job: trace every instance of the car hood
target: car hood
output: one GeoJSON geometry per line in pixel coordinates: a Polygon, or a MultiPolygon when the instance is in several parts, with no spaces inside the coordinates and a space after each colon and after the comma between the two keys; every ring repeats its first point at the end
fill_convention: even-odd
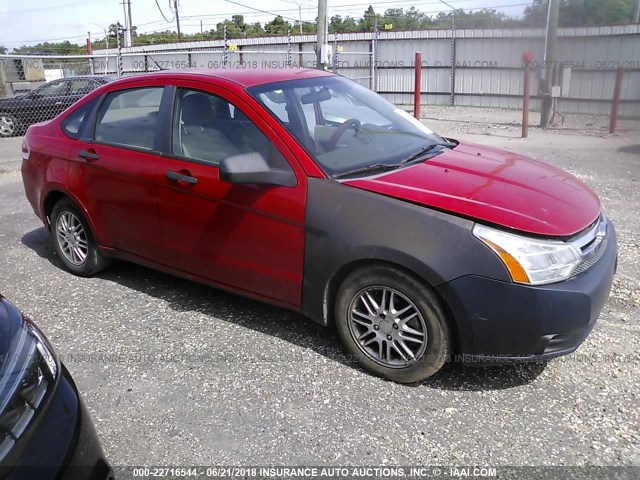
{"type": "Polygon", "coordinates": [[[1,97],[0,98],[0,104],[9,104],[16,103],[21,101],[25,95],[13,95],[15,96],[1,97]]]}
{"type": "Polygon", "coordinates": [[[344,184],[400,199],[529,233],[550,236],[571,236],[589,225],[600,215],[600,202],[592,190],[575,177],[559,169],[527,157],[495,148],[461,142],[456,148],[445,150],[440,154],[424,162],[409,167],[370,177],[345,180],[344,184]]]}

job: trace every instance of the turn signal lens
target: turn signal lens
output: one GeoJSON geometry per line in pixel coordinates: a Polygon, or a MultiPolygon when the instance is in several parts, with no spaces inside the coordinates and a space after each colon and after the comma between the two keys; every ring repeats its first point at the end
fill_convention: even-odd
{"type": "Polygon", "coordinates": [[[495,251],[500,257],[509,271],[511,276],[514,281],[522,283],[530,283],[529,278],[525,271],[515,258],[499,246],[496,244],[488,240],[485,240],[485,243],[495,251]]]}

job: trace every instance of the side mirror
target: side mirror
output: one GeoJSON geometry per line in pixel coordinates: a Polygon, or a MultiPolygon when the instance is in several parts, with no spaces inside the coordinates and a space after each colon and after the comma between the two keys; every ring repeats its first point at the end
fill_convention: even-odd
{"type": "Polygon", "coordinates": [[[292,170],[284,170],[271,167],[260,153],[255,152],[251,152],[224,158],[219,165],[219,172],[221,180],[229,183],[238,184],[255,184],[274,185],[288,187],[294,187],[297,183],[295,175],[292,170]]]}

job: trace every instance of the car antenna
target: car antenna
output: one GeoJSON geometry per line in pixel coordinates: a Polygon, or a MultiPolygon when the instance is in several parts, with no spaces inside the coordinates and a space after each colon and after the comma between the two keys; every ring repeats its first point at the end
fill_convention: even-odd
{"type": "Polygon", "coordinates": [[[154,64],[158,67],[160,71],[164,71],[168,69],[161,67],[159,63],[147,52],[144,49],[142,50],[145,55],[152,60],[154,64]]]}

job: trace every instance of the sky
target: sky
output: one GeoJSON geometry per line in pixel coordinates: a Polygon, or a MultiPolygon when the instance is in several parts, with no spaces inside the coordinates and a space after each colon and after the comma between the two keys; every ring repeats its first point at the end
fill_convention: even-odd
{"type": "MultiPolygon", "coordinates": [[[[104,29],[119,20],[124,26],[123,0],[31,0],[27,2],[0,0],[0,45],[10,49],[25,45],[31,45],[46,41],[68,41],[82,45],[90,31],[93,39],[104,37],[104,29]]],[[[317,0],[179,0],[178,5],[181,31],[187,33],[200,32],[200,20],[205,30],[215,29],[217,23],[236,14],[243,14],[247,23],[271,21],[277,13],[292,22],[302,16],[302,21],[314,21],[317,15],[317,0]]],[[[329,17],[336,14],[360,18],[368,6],[372,5],[377,13],[382,13],[389,8],[407,8],[412,5],[422,12],[435,16],[437,12],[450,10],[441,0],[369,0],[328,0],[329,17]]],[[[131,0],[133,23],[140,33],[175,29],[175,17],[172,10],[173,0],[131,0]]],[[[511,16],[520,16],[529,0],[445,0],[449,5],[467,10],[491,6],[511,16]]]]}

